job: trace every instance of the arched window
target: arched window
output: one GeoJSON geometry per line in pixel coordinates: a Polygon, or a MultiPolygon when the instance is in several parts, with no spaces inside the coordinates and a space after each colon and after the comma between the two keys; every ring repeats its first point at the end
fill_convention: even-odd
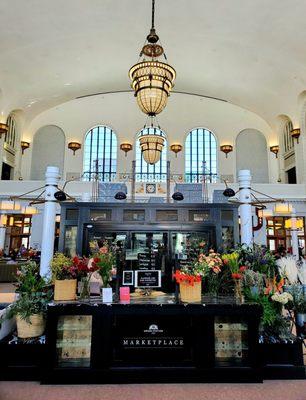
{"type": "Polygon", "coordinates": [[[198,128],[192,130],[188,135],[185,142],[185,178],[186,182],[201,182],[203,174],[204,172],[207,180],[213,183],[216,179],[217,173],[217,145],[215,137],[212,132],[204,128],[198,128]]]}
{"type": "Polygon", "coordinates": [[[166,137],[163,131],[156,127],[145,128],[138,134],[136,142],[136,166],[135,164],[136,181],[141,182],[165,182],[167,178],[167,142],[166,137]],[[156,164],[152,165],[148,164],[143,158],[140,147],[139,138],[142,134],[154,134],[163,136],[165,138],[164,145],[163,149],[161,153],[160,160],[156,164]]]}
{"type": "Polygon", "coordinates": [[[93,180],[98,173],[99,180],[108,182],[114,180],[116,176],[117,166],[117,139],[116,135],[111,128],[104,126],[96,126],[88,131],[85,138],[83,170],[85,179],[89,180],[93,180]]]}
{"type": "Polygon", "coordinates": [[[292,122],[290,121],[288,121],[285,125],[284,127],[283,134],[284,152],[286,153],[290,151],[294,148],[294,143],[293,139],[291,135],[291,132],[293,128],[292,122]]]}
{"type": "Polygon", "coordinates": [[[5,135],[5,144],[11,148],[14,149],[16,148],[17,132],[16,123],[14,118],[13,115],[9,115],[7,119],[8,130],[6,134],[5,135]]]}

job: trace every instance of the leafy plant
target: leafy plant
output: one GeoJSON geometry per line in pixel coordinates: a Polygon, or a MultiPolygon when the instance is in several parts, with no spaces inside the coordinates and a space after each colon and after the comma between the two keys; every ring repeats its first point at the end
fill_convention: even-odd
{"type": "Polygon", "coordinates": [[[276,264],[276,260],[273,254],[265,247],[260,245],[254,244],[253,247],[248,247],[244,245],[238,245],[235,252],[238,252],[241,265],[244,265],[256,272],[262,273],[268,278],[273,278],[278,272],[276,264]]]}
{"type": "Polygon", "coordinates": [[[17,270],[17,287],[16,291],[19,295],[18,299],[10,306],[5,318],[8,319],[17,314],[28,322],[30,321],[30,316],[34,314],[41,313],[46,311],[48,302],[51,300],[52,294],[50,287],[50,283],[44,278],[40,276],[38,265],[34,262],[30,262],[23,265],[17,270]]]}

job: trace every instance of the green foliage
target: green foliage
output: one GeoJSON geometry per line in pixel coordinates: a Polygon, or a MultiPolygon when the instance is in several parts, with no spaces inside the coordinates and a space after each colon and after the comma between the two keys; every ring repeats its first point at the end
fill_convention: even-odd
{"type": "Polygon", "coordinates": [[[256,272],[262,273],[268,278],[272,278],[279,273],[277,268],[276,261],[274,256],[266,247],[255,244],[254,243],[253,247],[248,247],[244,245],[238,245],[236,250],[239,254],[240,264],[246,266],[256,272]]]}
{"type": "Polygon", "coordinates": [[[34,314],[42,313],[46,313],[48,302],[51,300],[52,294],[51,290],[47,292],[23,293],[19,297],[9,308],[9,310],[6,316],[7,320],[13,316],[18,314],[20,317],[30,323],[30,316],[34,314]]]}
{"type": "Polygon", "coordinates": [[[74,279],[71,275],[70,268],[72,263],[71,259],[65,256],[64,254],[60,253],[56,253],[53,258],[51,262],[52,281],[59,280],[70,279],[74,279]]]}
{"type": "Polygon", "coordinates": [[[299,285],[291,285],[290,288],[290,294],[292,295],[293,299],[294,300],[290,301],[286,304],[286,308],[290,310],[292,310],[297,313],[302,313],[300,314],[306,313],[306,300],[303,293],[302,287],[299,285]]]}
{"type": "Polygon", "coordinates": [[[18,299],[11,305],[5,318],[8,319],[15,315],[19,314],[21,317],[29,322],[29,317],[34,314],[44,312],[46,311],[48,302],[49,302],[52,296],[52,292],[50,289],[50,285],[47,280],[40,276],[38,265],[34,262],[30,262],[21,266],[20,267],[17,272],[17,287],[16,291],[19,295],[18,299]]]}

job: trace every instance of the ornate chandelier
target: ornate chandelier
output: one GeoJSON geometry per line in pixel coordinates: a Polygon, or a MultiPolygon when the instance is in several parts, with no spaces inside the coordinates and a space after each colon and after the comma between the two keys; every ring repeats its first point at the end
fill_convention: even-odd
{"type": "Polygon", "coordinates": [[[129,71],[129,76],[132,81],[131,85],[137,98],[137,102],[140,109],[146,114],[150,116],[154,116],[160,113],[165,107],[172,88],[173,88],[176,75],[175,69],[168,64],[157,60],[158,57],[164,54],[165,60],[166,58],[162,45],[157,44],[159,38],[154,28],[155,0],[152,0],[152,26],[146,42],[140,53],[140,57],[144,56],[144,59],[133,66],[129,71]],[[146,60],[147,56],[151,60],[146,60]]]}

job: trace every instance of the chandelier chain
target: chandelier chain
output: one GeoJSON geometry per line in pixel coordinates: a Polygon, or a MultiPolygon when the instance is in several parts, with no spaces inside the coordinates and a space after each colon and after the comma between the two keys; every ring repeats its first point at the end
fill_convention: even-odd
{"type": "Polygon", "coordinates": [[[152,29],[154,29],[154,25],[155,13],[155,0],[152,0],[152,29]]]}

